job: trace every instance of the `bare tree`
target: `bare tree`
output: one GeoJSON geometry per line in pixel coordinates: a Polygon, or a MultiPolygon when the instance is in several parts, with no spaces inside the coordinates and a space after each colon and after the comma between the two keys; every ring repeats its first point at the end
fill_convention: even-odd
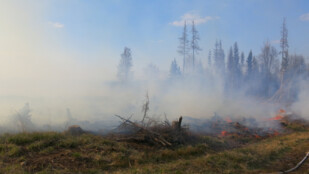
{"type": "Polygon", "coordinates": [[[265,43],[261,51],[260,57],[261,65],[261,78],[262,80],[260,84],[260,95],[265,97],[269,97],[273,96],[278,87],[276,82],[277,80],[275,73],[276,67],[276,58],[278,54],[276,49],[268,42],[265,42],[265,43]]]}
{"type": "Polygon", "coordinates": [[[281,52],[280,51],[282,59],[281,66],[281,86],[283,82],[285,77],[284,77],[288,67],[289,62],[288,59],[288,47],[289,49],[288,41],[287,36],[288,38],[288,31],[286,27],[286,20],[285,17],[282,24],[281,33],[281,38],[280,42],[281,52]]]}
{"type": "Polygon", "coordinates": [[[301,77],[305,74],[306,70],[306,67],[305,58],[301,55],[294,54],[289,57],[289,63],[288,67],[289,75],[290,77],[288,78],[303,78],[301,77]],[[295,76],[297,77],[294,77],[295,76]]]}
{"type": "Polygon", "coordinates": [[[188,37],[187,28],[186,21],[185,21],[182,35],[179,39],[180,43],[178,47],[178,53],[182,55],[183,57],[183,72],[185,72],[186,62],[186,57],[188,56],[189,52],[189,44],[188,37]]]}
{"type": "Polygon", "coordinates": [[[271,72],[274,67],[275,60],[278,54],[276,49],[267,41],[268,42],[265,42],[263,47],[261,51],[260,57],[262,68],[262,72],[267,73],[265,74],[271,73],[271,72]]]}
{"type": "Polygon", "coordinates": [[[142,123],[144,125],[145,118],[147,118],[147,114],[149,110],[149,99],[148,90],[146,93],[145,99],[146,97],[146,100],[142,107],[143,116],[142,123]]]}

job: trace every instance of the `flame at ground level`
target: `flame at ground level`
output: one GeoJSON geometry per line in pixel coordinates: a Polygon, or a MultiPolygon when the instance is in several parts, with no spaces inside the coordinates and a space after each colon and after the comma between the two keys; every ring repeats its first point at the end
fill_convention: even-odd
{"type": "Polygon", "coordinates": [[[227,135],[227,131],[222,131],[221,134],[222,136],[226,136],[227,135]]]}
{"type": "Polygon", "coordinates": [[[281,120],[284,116],[283,115],[287,112],[283,109],[281,109],[277,112],[279,113],[274,117],[267,119],[270,120],[281,120]]]}

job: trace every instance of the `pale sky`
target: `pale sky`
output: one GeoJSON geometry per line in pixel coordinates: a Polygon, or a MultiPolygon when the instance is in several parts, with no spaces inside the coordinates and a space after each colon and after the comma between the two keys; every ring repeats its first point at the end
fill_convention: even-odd
{"type": "Polygon", "coordinates": [[[118,0],[108,1],[94,0],[90,1],[82,0],[43,0],[39,1],[33,0],[24,1],[20,0],[1,0],[0,35],[0,55],[4,62],[10,57],[17,60],[9,65],[19,67],[21,75],[25,75],[29,70],[27,64],[42,66],[40,61],[49,66],[49,61],[56,66],[64,59],[71,59],[81,64],[98,64],[100,61],[102,67],[106,66],[112,75],[125,45],[133,50],[134,70],[138,72],[150,63],[157,65],[162,70],[167,71],[171,60],[175,57],[180,63],[181,57],[177,52],[178,38],[182,31],[182,24],[184,20],[195,20],[201,37],[200,45],[203,50],[199,56],[205,63],[207,59],[208,51],[213,48],[216,39],[221,39],[226,52],[231,45],[237,40],[240,50],[245,52],[246,56],[251,48],[254,54],[258,54],[263,43],[268,40],[278,47],[278,41],[280,37],[280,29],[283,18],[287,17],[287,25],[289,32],[290,53],[298,53],[309,56],[309,34],[309,2],[305,0],[214,0],[207,1],[201,0],[159,0],[155,1],[133,0],[118,0]],[[58,58],[62,56],[66,58],[58,58]]]}

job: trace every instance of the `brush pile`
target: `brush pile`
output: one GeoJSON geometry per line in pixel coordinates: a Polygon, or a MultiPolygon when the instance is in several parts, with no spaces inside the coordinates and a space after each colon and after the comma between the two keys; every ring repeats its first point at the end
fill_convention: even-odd
{"type": "Polygon", "coordinates": [[[164,147],[172,147],[180,144],[184,144],[188,141],[190,136],[188,131],[188,127],[182,125],[182,117],[180,117],[178,121],[173,121],[171,125],[167,119],[163,122],[159,122],[147,117],[142,120],[143,121],[137,122],[132,122],[129,117],[128,119],[118,115],[114,115],[119,118],[122,122],[114,132],[112,136],[118,141],[122,141],[131,142],[164,147]]]}
{"type": "Polygon", "coordinates": [[[143,116],[141,121],[131,121],[132,116],[125,118],[118,115],[114,115],[119,118],[122,122],[115,130],[110,136],[118,141],[134,142],[135,143],[149,145],[159,147],[172,147],[176,146],[180,144],[184,144],[190,140],[193,136],[189,134],[188,127],[182,125],[182,115],[177,121],[173,121],[171,125],[165,114],[165,121],[159,121],[152,118],[148,116],[149,106],[149,97],[147,91],[145,103],[143,104],[142,109],[143,116]]]}

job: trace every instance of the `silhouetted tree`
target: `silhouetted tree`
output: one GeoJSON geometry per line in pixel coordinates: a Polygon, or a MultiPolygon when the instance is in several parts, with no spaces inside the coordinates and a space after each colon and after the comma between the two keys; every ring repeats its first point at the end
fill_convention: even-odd
{"type": "Polygon", "coordinates": [[[235,65],[234,61],[234,57],[232,47],[230,47],[228,56],[227,69],[228,73],[227,78],[227,84],[226,88],[227,86],[227,91],[229,91],[235,88],[235,72],[234,65],[235,65]]]}
{"type": "Polygon", "coordinates": [[[239,51],[237,42],[234,43],[233,54],[233,60],[234,58],[233,63],[234,83],[235,83],[234,85],[235,87],[239,87],[241,85],[242,79],[242,74],[241,70],[240,63],[239,51]]]}
{"type": "Polygon", "coordinates": [[[209,50],[208,59],[208,66],[211,67],[212,65],[211,52],[211,50],[209,50]]]}
{"type": "Polygon", "coordinates": [[[228,61],[227,68],[230,75],[234,74],[234,59],[232,47],[231,46],[229,52],[228,57],[228,61]]]}
{"type": "Polygon", "coordinates": [[[118,69],[118,73],[117,75],[119,80],[123,81],[127,81],[131,76],[132,59],[131,52],[130,48],[125,47],[124,50],[124,51],[121,55],[120,64],[119,62],[118,69]]]}
{"type": "Polygon", "coordinates": [[[241,54],[241,66],[244,66],[245,60],[245,56],[243,51],[241,54]]]}
{"type": "Polygon", "coordinates": [[[274,73],[276,58],[278,54],[276,49],[268,42],[265,42],[260,55],[261,65],[262,81],[260,85],[261,91],[261,93],[260,94],[266,97],[269,97],[273,95],[274,93],[278,88],[277,80],[276,77],[277,77],[274,73]]]}
{"type": "Polygon", "coordinates": [[[253,57],[252,66],[252,73],[254,74],[258,74],[259,72],[259,67],[258,62],[256,58],[257,57],[253,57]]]}
{"type": "Polygon", "coordinates": [[[214,64],[217,72],[221,74],[222,75],[224,74],[225,70],[225,57],[224,50],[222,48],[222,42],[220,41],[216,41],[215,46],[214,53],[213,51],[214,57],[214,64]]]}
{"type": "Polygon", "coordinates": [[[288,38],[288,31],[286,27],[286,20],[285,17],[282,24],[281,33],[281,37],[280,41],[281,53],[280,51],[282,59],[281,64],[281,86],[285,78],[285,73],[287,70],[289,62],[288,55],[288,47],[289,49],[288,41],[287,36],[288,38]]]}
{"type": "Polygon", "coordinates": [[[190,49],[189,43],[187,29],[186,21],[185,21],[183,30],[182,35],[179,39],[180,42],[178,48],[178,53],[182,55],[183,57],[183,72],[185,72],[185,69],[187,65],[186,64],[186,60],[189,53],[189,47],[190,49]]]}
{"type": "Polygon", "coordinates": [[[247,72],[247,77],[248,79],[252,78],[253,70],[253,62],[252,51],[250,50],[247,60],[247,70],[246,74],[247,72]]]}
{"type": "Polygon", "coordinates": [[[194,20],[192,22],[192,38],[191,42],[192,58],[192,66],[194,70],[195,68],[195,54],[199,54],[197,53],[202,50],[199,45],[198,43],[200,39],[198,32],[195,27],[194,20]]]}
{"type": "Polygon", "coordinates": [[[179,77],[181,74],[180,67],[178,65],[176,61],[176,59],[174,59],[171,64],[170,69],[170,77],[174,78],[175,77],[179,77]]]}
{"type": "Polygon", "coordinates": [[[265,42],[263,47],[261,51],[260,58],[261,62],[262,70],[263,73],[267,74],[271,73],[272,70],[275,62],[275,60],[278,54],[276,48],[272,46],[269,42],[265,42]]]}

